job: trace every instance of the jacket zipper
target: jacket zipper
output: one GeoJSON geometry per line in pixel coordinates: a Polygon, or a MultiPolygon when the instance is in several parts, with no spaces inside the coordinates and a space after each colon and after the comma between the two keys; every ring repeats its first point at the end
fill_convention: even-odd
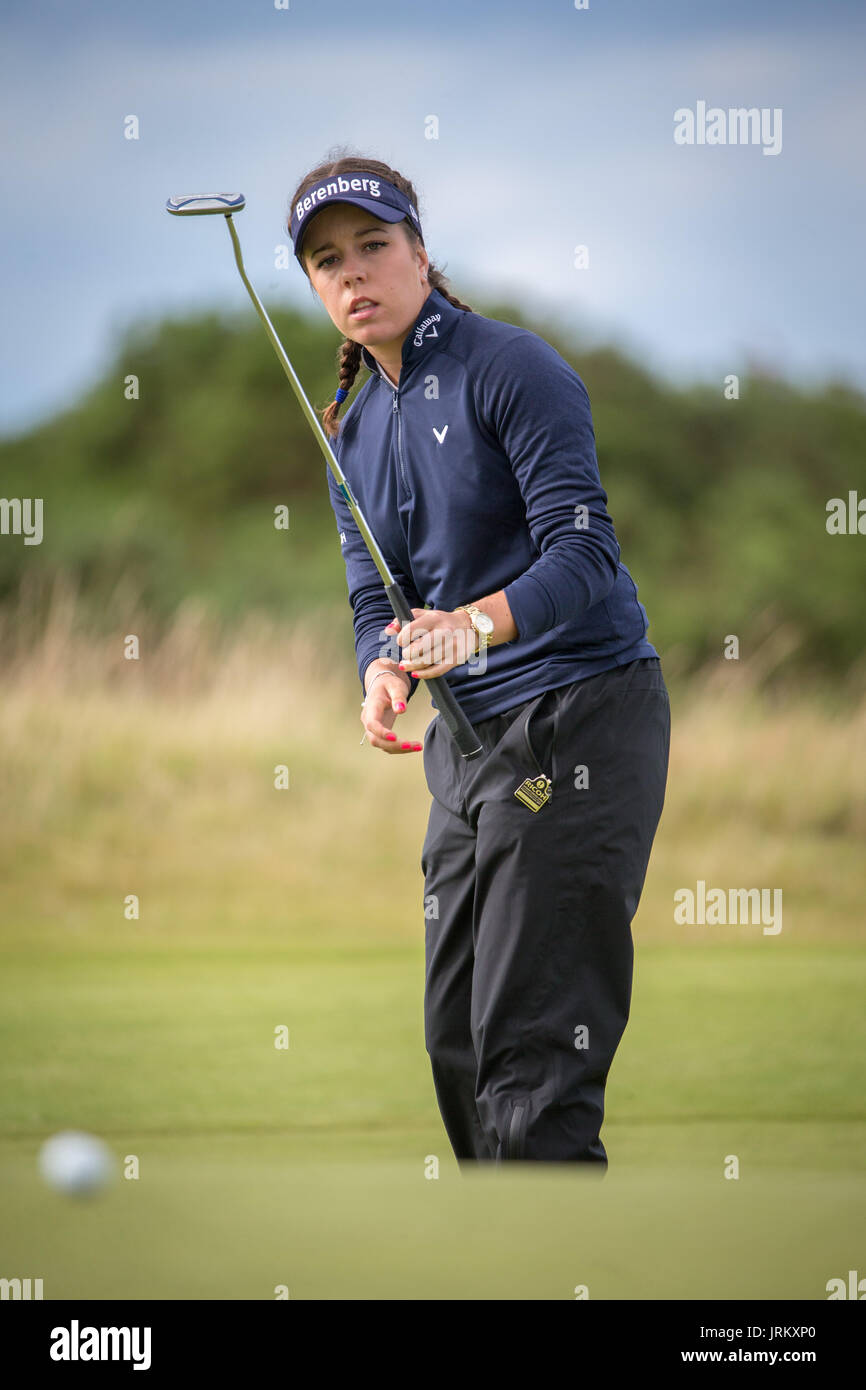
{"type": "Polygon", "coordinates": [[[393,412],[397,417],[398,447],[398,455],[401,475],[405,492],[409,493],[404,467],[402,447],[402,440],[401,417],[398,407],[398,393],[396,389],[393,392],[393,412]]]}

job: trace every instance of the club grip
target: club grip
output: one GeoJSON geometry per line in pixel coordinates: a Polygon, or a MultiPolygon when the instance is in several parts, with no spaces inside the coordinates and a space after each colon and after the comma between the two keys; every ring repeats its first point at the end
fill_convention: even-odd
{"type": "MultiPolygon", "coordinates": [[[[478,756],[483,750],[475,732],[455,698],[444,677],[429,678],[425,683],[429,688],[438,705],[443,721],[454,740],[463,759],[468,761],[478,756]]],[[[412,610],[398,584],[385,585],[385,591],[396,617],[402,623],[410,623],[413,619],[412,610]]]]}

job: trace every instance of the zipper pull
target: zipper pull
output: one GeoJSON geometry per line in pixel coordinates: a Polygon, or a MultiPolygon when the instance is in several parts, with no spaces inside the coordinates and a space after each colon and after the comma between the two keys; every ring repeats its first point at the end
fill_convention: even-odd
{"type": "Polygon", "coordinates": [[[397,394],[396,389],[393,394],[393,402],[392,411],[395,412],[397,411],[397,394]]]}

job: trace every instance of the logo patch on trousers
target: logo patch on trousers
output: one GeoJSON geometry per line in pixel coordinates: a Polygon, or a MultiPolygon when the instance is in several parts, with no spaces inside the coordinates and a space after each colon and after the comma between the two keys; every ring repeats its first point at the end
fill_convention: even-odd
{"type": "Polygon", "coordinates": [[[515,797],[535,813],[542,808],[550,798],[551,779],[545,776],[534,779],[525,779],[514,792],[515,797]]]}

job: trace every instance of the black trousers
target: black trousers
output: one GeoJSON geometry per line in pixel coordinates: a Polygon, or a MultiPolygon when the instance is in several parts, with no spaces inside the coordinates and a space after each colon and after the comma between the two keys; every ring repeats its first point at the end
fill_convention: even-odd
{"type": "Polygon", "coordinates": [[[423,753],[425,776],[433,798],[421,858],[425,892],[425,1035],[440,1112],[459,1164],[517,1160],[566,1161],[608,1166],[601,1135],[606,1078],[629,1015],[633,965],[632,927],[666,790],[670,732],[670,702],[658,658],[644,659],[545,692],[474,726],[485,750],[479,758],[465,764],[438,715],[426,730],[423,753]],[[514,795],[519,785],[549,777],[551,797],[535,811],[514,795]]]}

